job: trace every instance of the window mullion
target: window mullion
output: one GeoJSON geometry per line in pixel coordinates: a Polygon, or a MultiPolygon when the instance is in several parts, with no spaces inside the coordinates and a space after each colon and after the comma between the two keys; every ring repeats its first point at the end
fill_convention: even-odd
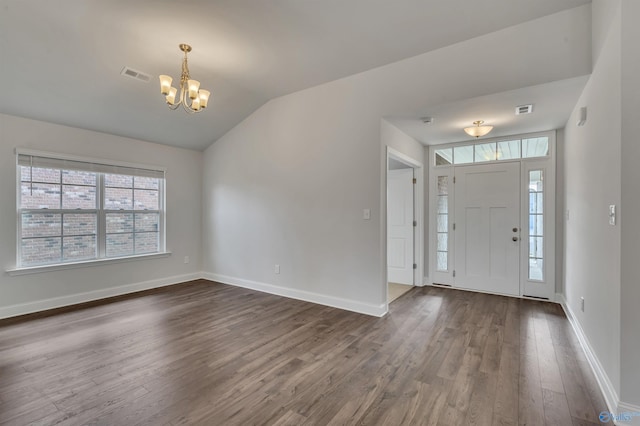
{"type": "MultiPolygon", "coordinates": [[[[61,213],[60,222],[60,262],[64,262],[64,213],[61,213]]],[[[60,169],[59,178],[59,209],[62,210],[63,208],[63,175],[64,173],[62,169],[60,169]]],[[[33,175],[32,178],[33,181],[33,175]]]]}
{"type": "Polygon", "coordinates": [[[134,211],[132,215],[133,221],[133,227],[132,231],[133,241],[133,254],[136,254],[136,223],[135,202],[135,195],[136,179],[135,176],[132,180],[132,208],[134,211]]]}
{"type": "Polygon", "coordinates": [[[97,176],[96,200],[98,209],[97,226],[97,244],[98,258],[102,258],[106,257],[106,216],[104,208],[105,203],[104,198],[106,192],[104,189],[104,173],[98,173],[97,176]]]}

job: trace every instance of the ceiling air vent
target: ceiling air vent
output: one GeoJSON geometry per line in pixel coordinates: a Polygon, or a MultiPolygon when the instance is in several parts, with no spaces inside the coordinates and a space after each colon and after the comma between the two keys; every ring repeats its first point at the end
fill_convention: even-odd
{"type": "Polygon", "coordinates": [[[515,114],[517,115],[528,114],[532,113],[533,107],[532,103],[527,105],[525,105],[517,106],[515,109],[515,114]]]}
{"type": "Polygon", "coordinates": [[[121,75],[129,77],[146,83],[150,81],[151,77],[150,75],[133,69],[128,67],[124,67],[121,72],[121,75]]]}

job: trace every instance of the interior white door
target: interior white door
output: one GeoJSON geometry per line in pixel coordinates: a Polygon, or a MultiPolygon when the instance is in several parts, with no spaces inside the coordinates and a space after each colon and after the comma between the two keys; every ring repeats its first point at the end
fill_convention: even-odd
{"type": "Polygon", "coordinates": [[[519,276],[520,226],[520,162],[455,167],[455,229],[454,233],[455,245],[455,273],[454,286],[464,288],[508,295],[520,295],[519,276]]]}
{"type": "Polygon", "coordinates": [[[387,252],[388,281],[396,283],[414,285],[414,228],[413,224],[414,218],[413,168],[389,170],[387,184],[387,252]]]}

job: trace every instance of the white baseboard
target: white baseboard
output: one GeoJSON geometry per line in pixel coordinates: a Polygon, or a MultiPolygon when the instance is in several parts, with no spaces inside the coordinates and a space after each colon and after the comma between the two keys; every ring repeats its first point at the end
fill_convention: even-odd
{"type": "Polygon", "coordinates": [[[431,284],[430,279],[429,281],[429,277],[425,276],[424,278],[423,276],[422,286],[427,286],[431,284]]]}
{"type": "Polygon", "coordinates": [[[13,317],[77,304],[126,294],[171,285],[202,278],[202,273],[196,272],[197,273],[186,274],[152,280],[103,289],[47,299],[4,307],[0,307],[0,319],[13,317]]]}
{"type": "Polygon", "coordinates": [[[307,291],[283,287],[270,284],[237,278],[214,273],[210,273],[204,272],[202,277],[208,280],[276,295],[318,304],[337,308],[373,316],[380,317],[384,316],[387,312],[387,305],[383,303],[379,305],[370,304],[352,300],[335,297],[307,291]]]}
{"type": "MultiPolygon", "coordinates": [[[[588,338],[579,322],[562,294],[556,294],[556,299],[562,306],[571,326],[579,341],[583,351],[595,376],[601,391],[610,414],[618,417],[622,414],[635,412],[640,413],[640,407],[636,407],[632,405],[621,402],[617,392],[590,344],[588,338]]],[[[640,425],[640,417],[632,417],[630,421],[616,421],[615,424],[620,425],[640,425]]]]}
{"type": "Polygon", "coordinates": [[[620,420],[615,424],[622,426],[640,426],[640,406],[635,405],[622,402],[618,403],[618,409],[616,413],[614,413],[620,420]]]}

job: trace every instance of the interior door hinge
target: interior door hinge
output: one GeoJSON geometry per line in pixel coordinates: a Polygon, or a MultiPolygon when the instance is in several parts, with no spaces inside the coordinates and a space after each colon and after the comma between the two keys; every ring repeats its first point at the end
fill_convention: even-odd
{"type": "Polygon", "coordinates": [[[413,178],[413,184],[417,184],[417,179],[415,178],[413,178]]]}
{"type": "Polygon", "coordinates": [[[413,221],[413,226],[416,227],[417,225],[417,221],[413,221]]]}
{"type": "Polygon", "coordinates": [[[456,229],[456,225],[454,222],[452,225],[453,230],[455,231],[456,229]]]}
{"type": "Polygon", "coordinates": [[[414,263],[413,265],[413,269],[417,269],[417,264],[414,263]]]}
{"type": "Polygon", "coordinates": [[[454,185],[456,182],[456,178],[454,175],[453,180],[454,185]]]}
{"type": "Polygon", "coordinates": [[[456,272],[457,271],[453,270],[453,274],[452,274],[455,279],[456,273],[456,272]]]}

